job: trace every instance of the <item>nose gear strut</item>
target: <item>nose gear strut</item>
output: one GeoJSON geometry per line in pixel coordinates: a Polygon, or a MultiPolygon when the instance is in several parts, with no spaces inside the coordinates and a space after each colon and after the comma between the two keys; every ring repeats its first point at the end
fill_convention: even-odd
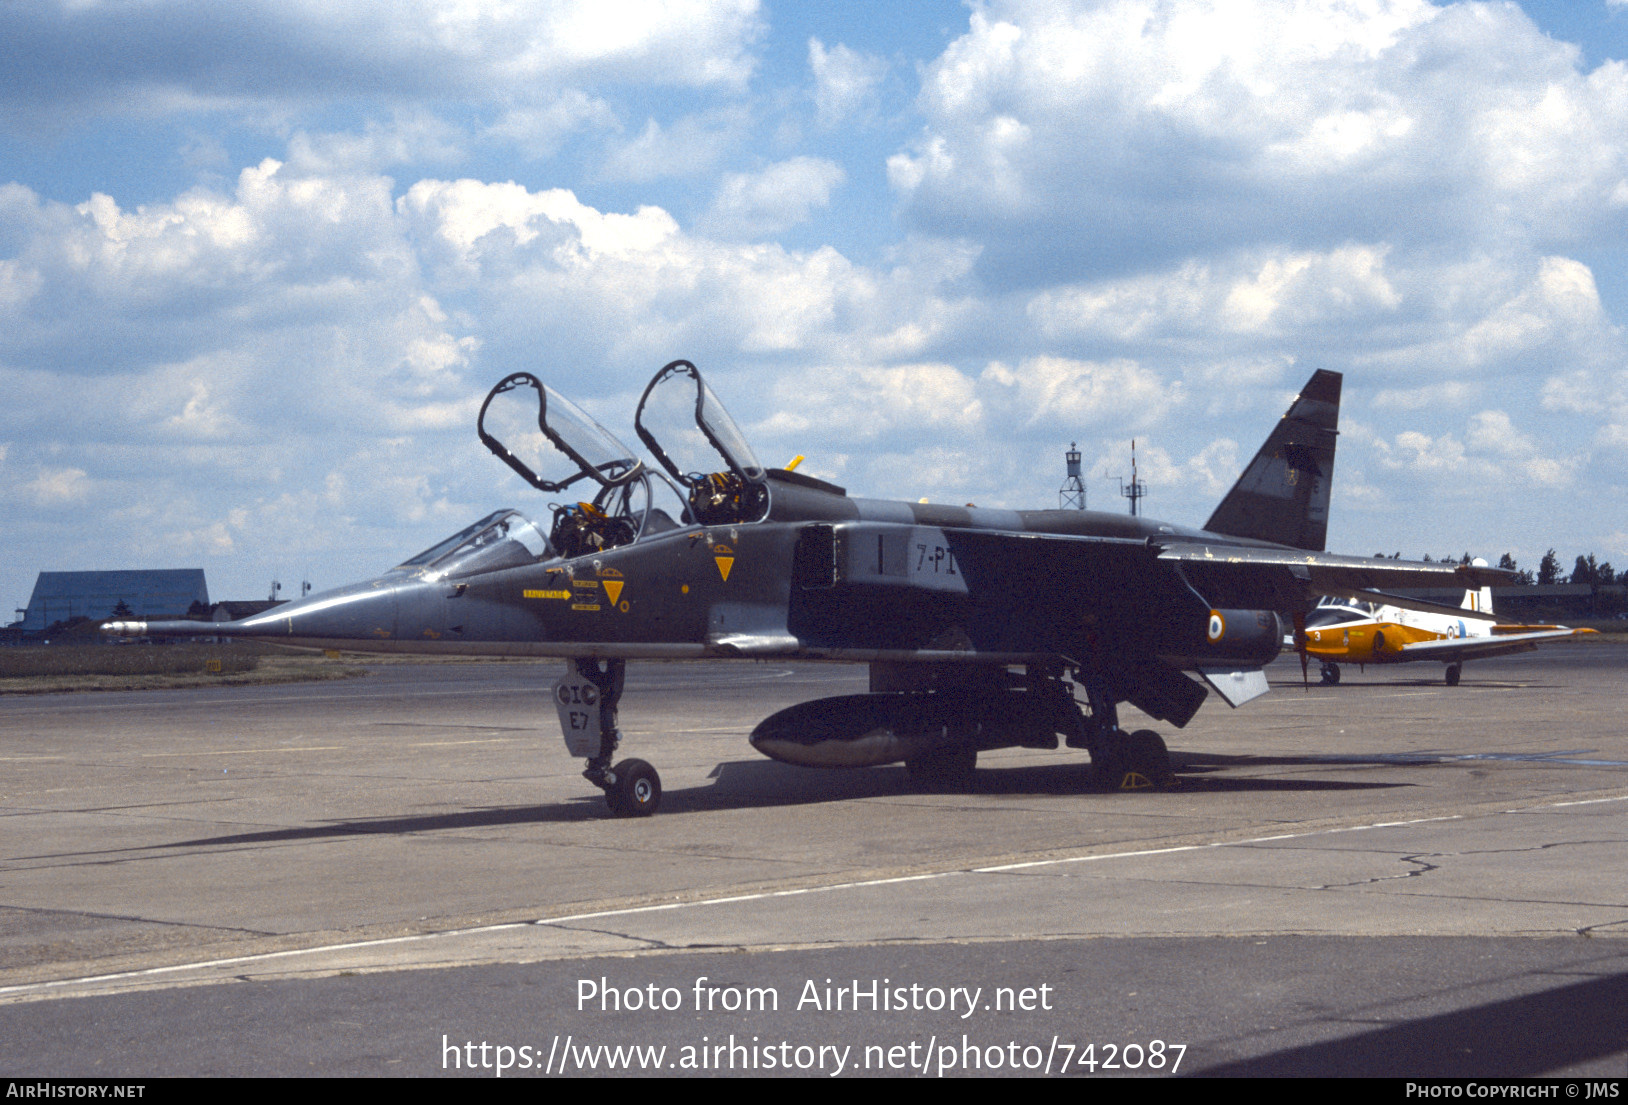
{"type": "Polygon", "coordinates": [[[607,804],[614,815],[621,817],[645,817],[656,813],[661,801],[661,784],[658,773],[648,762],[632,758],[612,765],[612,759],[620,743],[617,709],[624,687],[626,660],[618,658],[607,659],[603,665],[590,657],[570,660],[567,674],[556,686],[556,701],[569,748],[578,755],[590,750],[597,730],[597,747],[589,757],[583,776],[605,792],[607,804]]]}

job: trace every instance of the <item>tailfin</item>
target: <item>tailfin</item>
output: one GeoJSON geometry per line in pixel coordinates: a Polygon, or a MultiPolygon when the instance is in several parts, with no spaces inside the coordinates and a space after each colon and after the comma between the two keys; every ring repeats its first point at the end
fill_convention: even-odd
{"type": "Polygon", "coordinates": [[[1290,408],[1204,527],[1208,531],[1235,537],[1261,540],[1311,551],[1325,550],[1342,374],[1321,369],[1313,374],[1290,408]]]}
{"type": "MultiPolygon", "coordinates": [[[[1491,586],[1484,586],[1478,590],[1472,589],[1466,591],[1460,607],[1481,614],[1492,615],[1493,609],[1491,586]]],[[[1487,562],[1483,559],[1477,558],[1472,561],[1472,567],[1487,567],[1487,562]]]]}

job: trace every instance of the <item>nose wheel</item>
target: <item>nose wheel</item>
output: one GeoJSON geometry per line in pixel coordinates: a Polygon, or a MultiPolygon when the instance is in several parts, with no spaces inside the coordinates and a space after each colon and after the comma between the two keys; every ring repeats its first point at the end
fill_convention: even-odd
{"type": "Polygon", "coordinates": [[[655,813],[659,807],[662,793],[659,775],[652,765],[640,759],[629,759],[617,764],[607,773],[606,800],[611,812],[618,817],[646,817],[655,813]]]}

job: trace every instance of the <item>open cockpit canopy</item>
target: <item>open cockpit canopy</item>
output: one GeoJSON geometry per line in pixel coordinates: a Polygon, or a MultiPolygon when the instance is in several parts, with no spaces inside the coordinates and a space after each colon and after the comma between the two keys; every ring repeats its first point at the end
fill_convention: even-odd
{"type": "Polygon", "coordinates": [[[635,416],[635,431],[661,466],[686,488],[694,515],[703,525],[758,521],[767,510],[768,498],[764,471],[734,420],[708,387],[697,368],[686,360],[676,360],[663,367],[646,387],[635,416]]]}
{"type": "Polygon", "coordinates": [[[477,420],[477,432],[485,446],[531,485],[547,493],[560,493],[576,485],[572,501],[550,503],[553,515],[546,542],[548,555],[569,559],[628,544],[645,537],[695,523],[694,513],[685,497],[661,472],[647,467],[624,444],[579,407],[527,372],[506,377],[486,397],[477,420]]]}
{"type": "Polygon", "coordinates": [[[477,421],[477,431],[482,443],[532,486],[549,493],[558,492],[586,477],[606,488],[633,480],[643,465],[624,444],[580,408],[527,372],[511,374],[495,386],[483,402],[477,421]]]}

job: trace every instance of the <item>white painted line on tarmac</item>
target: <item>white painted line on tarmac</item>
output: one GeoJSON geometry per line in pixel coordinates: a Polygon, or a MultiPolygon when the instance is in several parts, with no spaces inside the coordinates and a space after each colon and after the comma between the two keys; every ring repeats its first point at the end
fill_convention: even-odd
{"type": "Polygon", "coordinates": [[[296,746],[283,748],[257,749],[198,750],[194,751],[167,753],[142,753],[140,758],[163,758],[229,755],[332,751],[344,750],[344,746],[296,746]]]}
{"type": "Polygon", "coordinates": [[[164,976],[294,958],[483,935],[529,927],[547,927],[601,919],[752,902],[814,894],[937,880],[974,874],[997,873],[1077,863],[1094,862],[1242,846],[1286,840],[1461,819],[1454,816],[1377,823],[1209,843],[1081,856],[1061,857],[994,866],[845,882],[826,885],[590,912],[468,928],[199,961],[145,969],[1,987],[0,997],[38,995],[73,987],[160,978],[164,976]]]}

